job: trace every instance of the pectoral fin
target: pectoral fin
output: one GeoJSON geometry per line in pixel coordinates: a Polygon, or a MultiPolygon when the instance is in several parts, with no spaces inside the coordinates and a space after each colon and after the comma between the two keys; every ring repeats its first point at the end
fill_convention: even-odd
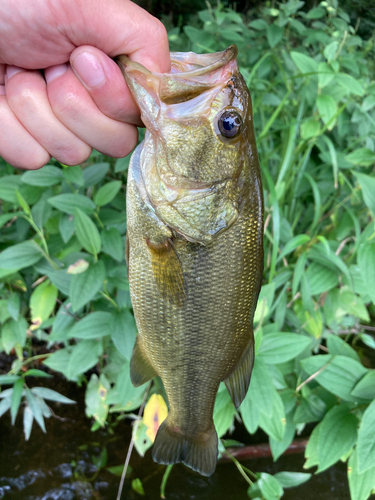
{"type": "Polygon", "coordinates": [[[224,380],[226,386],[236,408],[239,407],[246,395],[250,382],[251,374],[254,362],[254,343],[252,337],[249,343],[230,376],[224,380]]]}
{"type": "Polygon", "coordinates": [[[139,336],[137,339],[133,351],[130,363],[130,377],[133,385],[137,387],[142,385],[158,375],[143,352],[139,344],[139,336]]]}
{"type": "Polygon", "coordinates": [[[169,238],[159,244],[155,244],[148,240],[147,243],[150,253],[154,278],[160,293],[172,303],[179,306],[183,304],[186,298],[186,285],[183,274],[182,266],[175,248],[171,239],[169,238]]]}

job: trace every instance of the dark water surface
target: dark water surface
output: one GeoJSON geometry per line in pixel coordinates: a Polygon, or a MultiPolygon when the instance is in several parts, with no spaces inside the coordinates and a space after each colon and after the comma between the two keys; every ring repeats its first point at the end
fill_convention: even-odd
{"type": "MultiPolygon", "coordinates": [[[[124,461],[130,439],[130,426],[128,421],[121,422],[114,430],[114,434],[101,430],[94,433],[90,431],[91,421],[84,416],[83,393],[77,393],[76,386],[68,384],[57,390],[80,403],[74,406],[50,405],[60,418],[51,418],[46,422],[47,435],[34,425],[29,443],[24,441],[21,416],[19,414],[15,427],[11,427],[9,414],[0,418],[0,498],[12,500],[115,500],[120,479],[104,469],[98,471],[94,464],[105,447],[108,454],[107,467],[122,465],[124,461]]],[[[211,500],[248,500],[246,482],[232,463],[219,464],[214,475],[206,479],[179,464],[173,468],[167,484],[166,495],[168,500],[211,500]]],[[[283,499],[288,500],[350,500],[346,476],[346,464],[340,464],[314,477],[307,483],[297,488],[286,490],[283,499]]],[[[133,478],[141,478],[145,491],[145,499],[160,499],[160,485],[166,466],[159,466],[152,461],[150,450],[142,460],[134,449],[130,463],[133,470],[125,482],[122,499],[142,499],[130,486],[133,478]]],[[[303,471],[304,455],[283,455],[275,465],[270,458],[253,459],[243,463],[254,472],[303,471]]]]}

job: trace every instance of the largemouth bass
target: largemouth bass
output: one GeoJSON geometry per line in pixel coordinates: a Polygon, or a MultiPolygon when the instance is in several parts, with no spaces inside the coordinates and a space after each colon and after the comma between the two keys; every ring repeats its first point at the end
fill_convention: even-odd
{"type": "Polygon", "coordinates": [[[250,94],[236,64],[237,48],[232,46],[223,52],[201,55],[193,53],[171,53],[172,71],[168,74],[152,73],[140,65],[120,55],[120,63],[127,83],[141,111],[142,119],[147,129],[145,139],[136,149],[131,159],[128,175],[127,194],[128,240],[127,251],[130,290],[138,332],[130,365],[132,382],[136,387],[159,375],[163,381],[169,402],[169,414],[158,430],[153,449],[153,459],[160,464],[182,463],[208,477],[215,471],[218,452],[218,440],[213,421],[214,404],[220,382],[224,381],[236,407],[240,405],[248,389],[253,362],[253,317],[260,288],[263,266],[263,204],[261,179],[254,134],[250,94]]]}

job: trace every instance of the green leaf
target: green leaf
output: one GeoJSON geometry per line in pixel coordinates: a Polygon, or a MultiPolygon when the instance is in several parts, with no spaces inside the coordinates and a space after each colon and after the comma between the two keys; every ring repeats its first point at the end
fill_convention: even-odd
{"type": "Polygon", "coordinates": [[[296,425],[294,424],[290,415],[286,415],[286,423],[285,432],[282,440],[279,441],[270,436],[269,441],[272,455],[275,462],[284,452],[288,448],[292,442],[295,434],[296,429],[296,425]]]}
{"type": "Polygon", "coordinates": [[[133,478],[131,485],[133,490],[140,495],[144,496],[145,494],[143,486],[141,480],[138,478],[134,479],[133,478]]]}
{"type": "Polygon", "coordinates": [[[70,330],[68,334],[68,338],[93,339],[103,337],[111,334],[110,322],[111,320],[111,315],[109,312],[97,311],[89,314],[75,324],[70,330]]]}
{"type": "Polygon", "coordinates": [[[293,50],[290,54],[290,55],[294,63],[297,67],[301,73],[305,74],[306,73],[313,73],[318,72],[318,64],[315,60],[308,56],[302,53],[298,52],[293,52],[293,50]]]}
{"type": "Polygon", "coordinates": [[[52,284],[47,280],[40,284],[36,287],[31,295],[30,299],[31,317],[32,323],[31,330],[39,328],[41,324],[49,318],[53,311],[56,305],[56,301],[58,293],[58,289],[52,284]]]}
{"type": "Polygon", "coordinates": [[[105,424],[108,413],[108,405],[106,401],[107,395],[110,388],[110,385],[104,374],[101,374],[99,379],[96,374],[92,374],[85,393],[86,413],[87,417],[92,417],[103,427],[105,424]]]}
{"type": "Polygon", "coordinates": [[[319,72],[318,78],[318,82],[319,88],[323,88],[329,84],[331,82],[335,75],[331,68],[328,64],[324,62],[320,62],[318,66],[319,72]]]}
{"type": "Polygon", "coordinates": [[[67,181],[77,185],[81,187],[82,186],[84,186],[84,179],[81,167],[78,165],[76,166],[69,166],[65,168],[64,168],[62,172],[64,177],[67,181]]]}
{"type": "Polygon", "coordinates": [[[329,95],[320,94],[317,98],[317,106],[320,116],[323,121],[324,125],[330,124],[328,128],[331,131],[334,126],[336,120],[333,119],[337,112],[337,105],[335,100],[329,95]]]}
{"type": "Polygon", "coordinates": [[[250,387],[246,397],[249,400],[258,407],[259,411],[269,414],[272,412],[273,404],[273,392],[275,391],[272,380],[270,376],[267,368],[262,359],[257,356],[255,358],[250,387]]]}
{"type": "Polygon", "coordinates": [[[102,347],[101,343],[96,340],[83,340],[77,345],[73,347],[71,354],[69,358],[69,362],[67,367],[66,376],[70,379],[74,379],[79,375],[84,373],[90,369],[97,364],[100,355],[102,351],[102,347]]]}
{"type": "Polygon", "coordinates": [[[62,194],[49,198],[47,202],[60,211],[64,212],[71,215],[74,214],[75,209],[79,209],[86,213],[92,213],[96,208],[95,204],[92,200],[85,196],[78,194],[69,193],[65,194],[62,194]]]}
{"type": "Polygon", "coordinates": [[[329,334],[327,341],[327,346],[330,354],[335,355],[341,355],[349,357],[359,362],[360,362],[360,358],[354,349],[347,343],[342,339],[334,334],[329,334]]]}
{"type": "Polygon", "coordinates": [[[25,387],[25,391],[27,400],[29,407],[33,414],[33,416],[44,433],[46,433],[45,425],[41,406],[37,398],[36,398],[28,387],[25,387]]]}
{"type": "Polygon", "coordinates": [[[53,370],[58,371],[65,374],[67,369],[68,364],[70,360],[70,352],[68,348],[64,348],[59,350],[55,352],[50,356],[47,359],[43,360],[43,364],[53,370]]]}
{"type": "Polygon", "coordinates": [[[249,397],[245,397],[240,407],[241,417],[242,415],[242,420],[248,432],[252,435],[257,430],[259,422],[259,410],[256,404],[249,397]]]}
{"type": "Polygon", "coordinates": [[[310,291],[311,295],[319,295],[336,287],[339,281],[339,277],[338,273],[331,269],[325,266],[323,266],[315,262],[313,262],[308,266],[306,275],[310,286],[310,291]]]}
{"type": "Polygon", "coordinates": [[[371,492],[375,486],[375,466],[362,473],[359,472],[358,463],[358,456],[359,452],[356,448],[351,455],[349,459],[348,466],[348,477],[351,500],[367,500],[370,496],[371,492]]]}
{"type": "Polygon", "coordinates": [[[4,176],[0,177],[0,200],[7,201],[15,204],[19,204],[18,203],[16,195],[16,191],[21,183],[21,177],[14,175],[10,175],[8,176],[4,176]]]}
{"type": "Polygon", "coordinates": [[[18,380],[17,380],[13,387],[13,389],[11,399],[11,422],[13,426],[15,422],[15,421],[19,408],[21,402],[24,385],[24,379],[20,379],[18,380]]]}
{"type": "Polygon", "coordinates": [[[373,370],[364,375],[364,376],[355,386],[351,394],[355,397],[363,399],[368,399],[372,400],[375,399],[375,371],[373,370]]]}
{"type": "Polygon", "coordinates": [[[47,274],[50,280],[54,286],[64,294],[68,296],[70,292],[71,281],[71,277],[67,272],[67,270],[63,269],[61,270],[53,270],[48,272],[47,274]]]}
{"type": "Polygon", "coordinates": [[[84,248],[95,256],[100,252],[101,246],[101,240],[99,232],[96,226],[89,216],[79,209],[75,209],[74,214],[75,229],[77,237],[80,242],[84,248]]]}
{"type": "Polygon", "coordinates": [[[303,245],[311,240],[311,238],[305,234],[301,234],[294,237],[286,243],[286,244],[282,250],[280,255],[277,260],[280,260],[285,256],[289,254],[297,248],[302,245],[303,245]]]}
{"type": "Polygon", "coordinates": [[[362,279],[367,289],[367,292],[371,298],[372,302],[375,303],[375,289],[374,285],[375,281],[375,242],[371,243],[365,243],[360,246],[358,252],[358,263],[361,274],[362,279]]]}
{"type": "Polygon", "coordinates": [[[318,135],[320,131],[320,125],[319,121],[315,118],[309,118],[308,120],[302,123],[301,128],[301,137],[305,140],[310,139],[310,138],[318,135]]]}
{"type": "Polygon", "coordinates": [[[86,167],[83,171],[83,175],[86,188],[87,187],[93,186],[101,181],[109,171],[109,163],[104,162],[103,163],[99,163],[86,167]]]}
{"type": "Polygon", "coordinates": [[[63,177],[62,170],[54,166],[47,165],[42,168],[38,170],[33,170],[25,172],[21,177],[22,182],[33,186],[37,186],[46,187],[55,185],[61,182],[63,177]]]}
{"type": "Polygon", "coordinates": [[[310,437],[305,451],[305,455],[306,461],[304,465],[304,469],[319,465],[318,448],[319,437],[321,426],[317,425],[313,430],[310,437]]]}
{"type": "Polygon", "coordinates": [[[15,190],[17,200],[20,206],[24,212],[25,214],[29,215],[31,214],[31,210],[28,204],[25,199],[20,192],[19,192],[17,188],[16,191],[15,190]]]}
{"type": "Polygon", "coordinates": [[[282,39],[284,31],[284,28],[279,26],[275,24],[271,24],[267,26],[267,39],[269,44],[271,48],[275,47],[282,39]]]}
{"type": "Polygon", "coordinates": [[[85,272],[78,274],[72,276],[70,291],[70,295],[74,312],[78,310],[90,301],[95,296],[102,286],[105,278],[105,268],[103,262],[100,261],[95,264],[91,264],[85,272]]]}
{"type": "Polygon", "coordinates": [[[44,378],[53,378],[53,376],[49,374],[44,371],[37,369],[30,369],[26,371],[23,376],[25,377],[30,376],[44,378]]]}
{"type": "Polygon", "coordinates": [[[275,473],[274,477],[279,481],[283,488],[290,488],[298,486],[305,483],[311,478],[312,474],[308,473],[293,472],[285,471],[275,473]]]}
{"type": "Polygon", "coordinates": [[[343,356],[320,355],[316,355],[300,361],[302,367],[306,372],[309,377],[319,371],[315,378],[315,380],[326,389],[341,398],[347,401],[356,401],[359,399],[351,395],[352,391],[356,383],[369,371],[358,362],[353,359],[343,356]]]}
{"type": "Polygon", "coordinates": [[[28,240],[21,243],[9,247],[0,253],[0,269],[8,269],[17,270],[25,268],[30,266],[34,264],[39,261],[42,257],[42,251],[40,247],[32,240],[28,240]]]}
{"type": "MultiPolygon", "coordinates": [[[[375,425],[375,399],[365,411],[363,415],[359,430],[358,437],[357,452],[358,450],[358,469],[359,473],[363,473],[369,469],[375,467],[375,435],[374,431],[375,425]]],[[[374,480],[374,487],[375,485],[375,478],[374,480]]]]}
{"type": "Polygon", "coordinates": [[[24,415],[23,422],[25,439],[27,442],[29,438],[31,433],[34,416],[32,411],[28,405],[26,405],[24,411],[24,415]]]}
{"type": "Polygon", "coordinates": [[[362,190],[364,201],[366,205],[373,214],[375,214],[375,178],[358,172],[353,172],[362,190]]]}
{"type": "Polygon", "coordinates": [[[0,228],[1,228],[8,222],[12,219],[17,217],[20,213],[20,212],[16,213],[12,213],[0,215],[0,228]]]}
{"type": "Polygon", "coordinates": [[[94,197],[94,202],[99,206],[103,206],[111,202],[117,194],[121,188],[122,182],[120,181],[113,181],[106,184],[100,188],[94,197]]]}
{"type": "Polygon", "coordinates": [[[363,96],[364,94],[364,89],[362,84],[356,79],[351,76],[351,75],[343,73],[340,73],[336,75],[336,81],[338,81],[339,85],[340,85],[351,93],[351,94],[359,96],[363,96]]]}
{"type": "Polygon", "coordinates": [[[110,330],[111,336],[114,343],[119,352],[128,360],[130,360],[136,337],[136,331],[137,331],[134,317],[128,309],[118,312],[112,313],[111,317],[110,330]]]}
{"type": "Polygon", "coordinates": [[[117,228],[112,228],[102,231],[101,236],[103,246],[103,251],[119,262],[123,261],[125,255],[124,251],[124,247],[121,235],[117,228]]]}
{"type": "Polygon", "coordinates": [[[375,153],[371,150],[367,148],[359,148],[345,156],[346,160],[355,165],[366,167],[372,166],[375,162],[375,153]]]}
{"type": "Polygon", "coordinates": [[[280,482],[273,476],[267,473],[259,473],[259,478],[257,484],[263,496],[267,500],[276,500],[280,499],[283,494],[283,488],[280,482]]]}
{"type": "Polygon", "coordinates": [[[296,357],[311,345],[311,338],[303,335],[283,332],[279,332],[275,333],[264,334],[258,355],[259,358],[266,363],[275,364],[283,363],[296,357]]]}
{"type": "Polygon", "coordinates": [[[340,44],[336,41],[335,41],[333,42],[332,42],[325,47],[323,52],[325,57],[329,63],[330,62],[333,61],[334,58],[337,52],[339,45],[340,44]]]}
{"type": "Polygon", "coordinates": [[[235,408],[231,399],[226,389],[219,391],[216,399],[215,404],[213,417],[216,430],[219,438],[223,436],[233,424],[233,419],[236,412],[235,408]]]}
{"type": "Polygon", "coordinates": [[[60,219],[59,224],[59,230],[64,243],[66,243],[69,241],[73,234],[75,229],[74,224],[74,219],[72,215],[63,214],[60,219]]]}
{"type": "Polygon", "coordinates": [[[356,441],[357,437],[357,433],[358,419],[351,413],[349,413],[349,408],[345,405],[340,405],[332,408],[325,416],[322,422],[319,424],[320,428],[318,444],[318,449],[319,465],[318,472],[323,471],[338,461],[344,455],[350,452],[356,441]]]}
{"type": "Polygon", "coordinates": [[[16,383],[20,378],[19,376],[15,375],[0,375],[0,386],[3,385],[11,385],[16,383]]]}
{"type": "Polygon", "coordinates": [[[32,393],[43,399],[44,399],[61,403],[66,404],[76,404],[76,402],[51,389],[43,387],[33,387],[31,390],[32,393]]]}
{"type": "Polygon", "coordinates": [[[18,294],[16,293],[11,293],[13,294],[9,296],[7,303],[9,313],[14,320],[17,321],[19,317],[20,311],[20,298],[18,294]]]}
{"type": "Polygon", "coordinates": [[[282,441],[284,437],[285,433],[286,425],[286,421],[284,405],[279,393],[275,389],[272,392],[272,401],[273,399],[272,411],[269,413],[265,413],[262,411],[260,411],[259,422],[259,426],[271,437],[278,441],[282,441]]]}
{"type": "Polygon", "coordinates": [[[326,11],[324,8],[320,7],[315,7],[308,12],[306,16],[309,19],[319,19],[325,16],[326,15],[326,11]]]}
{"type": "Polygon", "coordinates": [[[11,405],[11,398],[9,397],[5,398],[0,402],[0,417],[10,409],[11,405]]]}

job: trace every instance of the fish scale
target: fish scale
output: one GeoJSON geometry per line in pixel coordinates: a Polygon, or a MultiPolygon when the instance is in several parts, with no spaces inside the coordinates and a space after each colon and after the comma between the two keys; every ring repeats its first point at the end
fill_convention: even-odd
{"type": "Polygon", "coordinates": [[[261,282],[263,263],[263,206],[261,181],[252,121],[250,95],[237,67],[235,49],[231,47],[224,52],[205,56],[199,71],[199,54],[170,54],[177,60],[183,80],[179,105],[178,74],[157,75],[126,59],[124,73],[127,83],[141,109],[142,118],[148,130],[144,141],[133,154],[129,167],[127,192],[129,284],[138,333],[131,362],[131,377],[134,385],[140,385],[156,375],[161,377],[168,397],[169,415],[158,430],[152,455],[158,463],[183,463],[204,475],[213,474],[217,459],[217,436],[213,422],[213,411],[219,384],[224,381],[236,406],[240,404],[248,388],[253,361],[253,318],[261,282]],[[180,227],[173,196],[161,204],[163,193],[169,193],[165,172],[169,169],[179,173],[173,178],[173,189],[186,194],[190,181],[195,191],[202,189],[202,195],[196,197],[184,214],[186,222],[180,227]],[[206,95],[205,125],[195,131],[195,140],[191,141],[186,166],[175,150],[176,134],[189,140],[197,95],[196,72],[203,90],[199,100],[199,114],[206,95]],[[239,134],[233,139],[225,139],[218,131],[221,109],[237,113],[243,121],[239,134]],[[224,186],[219,195],[227,197],[224,204],[206,196],[207,179],[224,186]],[[174,116],[174,127],[163,127],[165,114],[174,116]],[[143,147],[151,151],[163,151],[160,155],[142,155],[143,147]],[[165,102],[160,97],[160,81],[163,81],[165,102]],[[188,227],[200,227],[199,231],[185,234],[188,227]],[[173,89],[173,96],[166,95],[167,89],[173,89]],[[169,85],[165,84],[169,76],[174,81],[169,85]],[[173,154],[168,154],[168,145],[172,145],[173,154]],[[201,158],[205,158],[205,165],[200,168],[201,158]],[[189,80],[193,88],[189,98],[189,80]],[[207,86],[201,83],[206,74],[207,86]],[[145,92],[149,93],[149,99],[144,99],[145,92]],[[189,60],[195,63],[193,71],[189,60]],[[166,212],[162,206],[171,207],[166,212]]]}

